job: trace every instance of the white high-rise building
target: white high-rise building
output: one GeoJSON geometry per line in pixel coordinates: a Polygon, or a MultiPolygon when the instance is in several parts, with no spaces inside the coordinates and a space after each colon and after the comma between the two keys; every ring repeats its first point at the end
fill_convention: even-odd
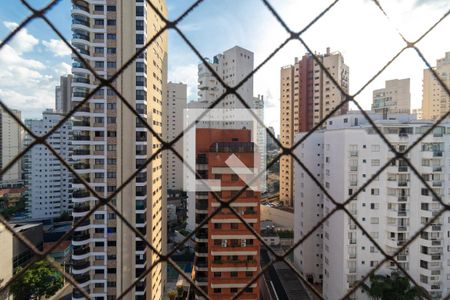
{"type": "MultiPolygon", "coordinates": [[[[19,153],[21,151],[22,137],[22,133],[23,131],[19,124],[6,112],[0,108],[0,169],[7,166],[19,153]]],[[[0,182],[5,183],[9,182],[13,183],[21,180],[21,164],[19,159],[3,176],[0,176],[0,182]]],[[[17,110],[11,110],[20,120],[21,116],[21,112],[17,110]]]]}
{"type": "MultiPolygon", "coordinates": [[[[144,235],[147,241],[153,245],[158,252],[166,253],[166,200],[163,179],[162,153],[155,155],[162,146],[156,136],[162,136],[163,117],[162,111],[167,79],[167,32],[163,32],[124,70],[113,83],[116,89],[146,122],[151,125],[157,135],[152,135],[136,116],[110,88],[101,88],[74,114],[73,127],[73,163],[78,173],[101,197],[108,197],[117,192],[111,201],[120,212],[121,216],[144,235]],[[135,178],[122,189],[116,192],[137,170],[141,169],[135,178]],[[153,158],[150,163],[146,163],[149,157],[153,158]]],[[[115,299],[127,290],[141,274],[160,258],[157,253],[150,250],[146,243],[127,226],[112,209],[102,205],[72,234],[72,261],[71,272],[75,280],[95,299],[115,299]]],[[[75,0],[72,7],[72,44],[101,78],[110,78],[158,33],[164,24],[151,7],[150,2],[163,16],[167,16],[166,0],[135,1],[115,0],[75,0]]],[[[145,299],[158,300],[163,298],[166,268],[165,263],[159,263],[125,295],[124,299],[145,299]]],[[[85,99],[100,82],[78,58],[73,56],[72,104],[76,105],[85,99]]],[[[72,180],[73,192],[72,197],[74,222],[79,221],[99,201],[77,177],[72,180]]],[[[75,289],[72,295],[73,299],[85,298],[75,289]]]]}
{"type": "Polygon", "coordinates": [[[378,89],[373,91],[373,97],[372,110],[376,113],[410,113],[411,108],[410,105],[411,98],[410,89],[410,78],[400,79],[386,80],[384,88],[378,89]]]}
{"type": "MultiPolygon", "coordinates": [[[[27,209],[29,218],[42,220],[55,218],[60,216],[64,212],[70,212],[71,208],[71,174],[69,170],[63,166],[56,156],[55,157],[45,145],[35,145],[24,155],[24,177],[27,190],[26,194],[27,200],[27,209]]],[[[58,152],[65,161],[70,162],[71,144],[71,132],[72,128],[70,120],[61,126],[51,135],[46,139],[50,146],[58,152]]],[[[43,113],[43,118],[40,120],[26,120],[25,123],[28,128],[38,136],[44,135],[61,121],[65,115],[48,110],[43,113]]],[[[29,134],[25,134],[24,142],[24,146],[31,144],[34,140],[29,134]]]]}
{"type": "MultiPolygon", "coordinates": [[[[249,74],[253,71],[254,63],[254,54],[250,51],[237,46],[225,51],[221,54],[216,55],[212,60],[206,58],[210,66],[220,77],[222,81],[231,87],[235,86],[249,74]]],[[[206,109],[225,93],[225,89],[210,71],[205,64],[198,64],[198,101],[190,102],[187,108],[201,108],[206,109]]],[[[235,121],[236,117],[236,109],[244,109],[245,107],[235,94],[230,94],[223,98],[213,109],[223,109],[222,119],[215,122],[200,122],[196,127],[203,127],[218,128],[226,126],[230,128],[240,129],[244,127],[251,128],[252,125],[248,122],[243,122],[235,121]]],[[[236,91],[250,108],[254,108],[253,85],[253,77],[251,77],[236,91]]]]}
{"type": "MultiPolygon", "coordinates": [[[[297,148],[295,154],[305,163],[331,196],[339,203],[344,202],[378,171],[387,161],[395,156],[361,114],[348,114],[332,118],[327,121],[327,129],[316,132],[297,148]]],[[[387,254],[392,255],[442,208],[405,162],[398,159],[388,167],[353,200],[346,207],[364,227],[387,254]]],[[[384,258],[378,250],[344,212],[336,211],[295,253],[296,264],[309,280],[323,283],[323,296],[327,299],[336,299],[341,297],[384,258]]],[[[450,213],[444,213],[411,244],[395,257],[411,276],[435,298],[439,299],[450,291],[450,276],[448,270],[450,239],[448,233],[450,226],[448,220],[450,213]]],[[[437,194],[447,203],[449,184],[448,150],[450,146],[450,135],[445,131],[450,122],[445,122],[416,146],[407,156],[437,194]]],[[[306,172],[297,164],[294,171],[295,179],[295,240],[300,238],[336,206],[317,188],[306,172]]],[[[377,125],[397,150],[403,151],[421,136],[433,123],[414,119],[410,115],[400,115],[383,121],[382,115],[371,115],[377,125]]],[[[388,274],[396,269],[395,263],[387,262],[376,273],[388,274]]],[[[359,288],[355,295],[355,299],[369,299],[359,288]]],[[[304,134],[298,134],[296,140],[300,139],[304,134]]]]}
{"type": "MultiPolygon", "coordinates": [[[[183,130],[183,119],[184,110],[187,105],[187,85],[182,83],[177,83],[169,82],[167,85],[166,97],[163,106],[163,120],[164,124],[163,129],[163,139],[168,142],[169,142],[176,138],[183,130]]],[[[163,153],[165,169],[165,185],[166,189],[175,190],[179,190],[183,189],[183,163],[172,151],[168,150],[163,153]]],[[[183,140],[181,137],[173,146],[174,149],[183,157],[183,140]]]]}

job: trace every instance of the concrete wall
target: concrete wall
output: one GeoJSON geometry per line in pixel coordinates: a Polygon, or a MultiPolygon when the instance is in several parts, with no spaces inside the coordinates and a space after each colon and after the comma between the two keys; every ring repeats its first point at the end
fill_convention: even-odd
{"type": "Polygon", "coordinates": [[[277,208],[267,207],[269,206],[260,205],[261,213],[261,221],[266,220],[271,220],[276,224],[281,226],[284,227],[292,229],[294,226],[294,213],[292,212],[285,211],[277,208]]]}

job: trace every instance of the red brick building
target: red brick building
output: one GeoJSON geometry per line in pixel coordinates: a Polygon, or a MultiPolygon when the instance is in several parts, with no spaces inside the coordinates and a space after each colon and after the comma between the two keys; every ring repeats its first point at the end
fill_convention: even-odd
{"type": "MultiPolygon", "coordinates": [[[[212,299],[229,299],[246,285],[259,270],[259,242],[238,218],[227,209],[224,209],[209,221],[207,226],[202,227],[196,236],[196,254],[194,271],[196,283],[205,290],[212,299]]],[[[254,162],[260,159],[254,159],[255,153],[250,130],[207,129],[202,127],[196,131],[196,168],[202,178],[220,180],[221,186],[220,197],[224,200],[233,198],[245,185],[239,174],[234,173],[226,163],[227,159],[234,154],[250,169],[255,168],[254,162]]],[[[260,193],[252,190],[246,190],[231,205],[258,233],[260,230],[260,193]]],[[[220,205],[211,192],[196,192],[196,221],[197,225],[209,215],[213,213],[220,205]]],[[[240,299],[259,299],[259,287],[256,282],[242,294],[240,299]]]]}

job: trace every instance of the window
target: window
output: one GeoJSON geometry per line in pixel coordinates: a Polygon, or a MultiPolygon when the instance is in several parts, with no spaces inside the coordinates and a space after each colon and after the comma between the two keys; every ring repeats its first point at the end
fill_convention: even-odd
{"type": "Polygon", "coordinates": [[[239,228],[239,224],[235,223],[231,223],[231,229],[233,230],[237,230],[239,228]]]}
{"type": "Polygon", "coordinates": [[[115,26],[116,24],[116,20],[114,19],[108,19],[107,21],[107,25],[110,26],[115,26]]]}
{"type": "Polygon", "coordinates": [[[379,189],[378,188],[375,188],[371,189],[371,195],[379,195],[379,189]]]}
{"type": "Polygon", "coordinates": [[[230,272],[230,276],[233,277],[238,277],[238,272],[230,272]]]}
{"type": "Polygon", "coordinates": [[[116,34],[108,33],[107,35],[107,39],[110,40],[116,40],[116,34]]]}
{"type": "Polygon", "coordinates": [[[215,278],[220,278],[221,276],[221,272],[214,272],[213,274],[215,278]]]}
{"type": "Polygon", "coordinates": [[[116,48],[107,48],[107,53],[110,54],[116,54],[116,48]]]}
{"type": "Polygon", "coordinates": [[[253,276],[253,272],[249,271],[246,271],[245,273],[246,277],[252,277],[253,276]]]}
{"type": "Polygon", "coordinates": [[[371,217],[370,219],[370,223],[373,224],[379,224],[379,218],[377,217],[371,217]]]}
{"type": "Polygon", "coordinates": [[[108,5],[107,7],[107,11],[111,12],[115,12],[116,10],[116,6],[114,5],[108,5]]]}
{"type": "Polygon", "coordinates": [[[94,24],[98,26],[103,26],[104,24],[104,20],[102,19],[95,19],[94,24]]]}
{"type": "Polygon", "coordinates": [[[95,11],[104,11],[104,6],[102,5],[95,5],[94,8],[95,11]]]}
{"type": "Polygon", "coordinates": [[[136,16],[144,16],[144,7],[142,6],[137,6],[136,9],[136,16]]]}
{"type": "Polygon", "coordinates": [[[213,291],[213,293],[217,294],[221,293],[221,288],[214,288],[213,291]]]}
{"type": "Polygon", "coordinates": [[[216,229],[220,229],[223,227],[221,225],[223,224],[219,223],[214,223],[214,228],[216,229]]]}
{"type": "Polygon", "coordinates": [[[371,166],[380,166],[380,160],[378,159],[372,159],[371,162],[371,166]]]}
{"type": "Polygon", "coordinates": [[[231,177],[231,181],[238,181],[239,180],[239,176],[236,174],[232,174],[231,177]]]}

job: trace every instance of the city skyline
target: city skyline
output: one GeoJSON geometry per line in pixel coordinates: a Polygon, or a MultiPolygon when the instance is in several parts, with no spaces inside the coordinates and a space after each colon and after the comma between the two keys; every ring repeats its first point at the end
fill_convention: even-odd
{"type": "MultiPolygon", "coordinates": [[[[387,62],[404,44],[394,30],[396,25],[411,40],[419,36],[440,17],[450,5],[444,1],[410,1],[398,0],[382,4],[392,20],[391,25],[371,1],[364,1],[354,4],[354,9],[361,12],[352,22],[364,22],[360,29],[354,29],[350,21],[340,19],[339,15],[349,9],[350,4],[339,3],[305,33],[305,42],[310,46],[312,51],[324,52],[326,48],[339,49],[347,59],[347,63],[353,70],[350,79],[350,93],[355,92],[387,62]],[[329,28],[325,24],[339,22],[340,26],[329,28]],[[413,22],[414,17],[420,15],[422,22],[413,22]],[[353,35],[358,35],[358,45],[353,42],[353,35]],[[369,22],[376,22],[379,26],[369,26],[369,22]],[[322,33],[320,37],[316,36],[317,31],[322,33]],[[390,47],[382,47],[383,43],[390,47]]],[[[45,29],[37,31],[30,24],[13,40],[11,50],[7,47],[0,52],[0,62],[8,67],[0,73],[0,98],[8,104],[27,108],[23,112],[24,118],[37,118],[44,108],[51,108],[53,89],[60,76],[68,74],[70,63],[70,52],[43,23],[38,23],[45,29]],[[25,92],[12,80],[12,76],[20,78],[28,88],[25,92]],[[15,63],[29,64],[20,68],[15,63]]],[[[227,0],[220,4],[206,2],[180,23],[180,28],[200,51],[203,56],[211,56],[235,45],[239,45],[255,53],[255,67],[265,59],[272,50],[288,36],[275,19],[259,1],[242,1],[237,10],[230,10],[227,0]],[[214,27],[214,34],[206,24],[217,20],[218,25],[214,27]],[[201,42],[207,37],[215,41],[206,44],[201,42]],[[228,26],[227,20],[232,20],[236,28],[228,26]],[[250,20],[246,15],[254,15],[250,20]],[[271,30],[262,32],[267,28],[271,30]]],[[[400,78],[411,78],[411,108],[419,108],[422,97],[422,73],[425,66],[417,57],[416,53],[411,49],[402,54],[397,61],[389,67],[357,98],[364,109],[369,109],[371,104],[371,91],[382,87],[385,80],[400,78]]],[[[307,51],[296,42],[291,42],[260,70],[255,75],[255,94],[264,95],[267,110],[279,109],[279,96],[278,77],[273,75],[279,67],[291,63],[293,57],[301,57],[307,51]]],[[[184,44],[174,31],[169,31],[169,80],[188,84],[188,101],[196,100],[197,84],[196,80],[197,64],[201,61],[184,44]]],[[[332,1],[315,1],[306,12],[292,9],[302,5],[294,1],[273,1],[273,6],[293,29],[301,29],[332,1]]],[[[439,38],[449,21],[444,20],[418,45],[432,66],[450,46],[450,42],[439,38]],[[440,47],[435,46],[439,42],[440,47]]],[[[13,4],[0,13],[0,38],[6,36],[11,29],[27,15],[27,9],[20,4],[13,4]]],[[[71,11],[69,5],[63,1],[55,6],[49,13],[49,17],[66,37],[70,41],[70,21],[60,16],[71,11]]],[[[176,1],[167,1],[169,18],[174,18],[188,7],[188,3],[182,4],[176,1]]],[[[269,113],[265,125],[274,127],[278,133],[279,121],[269,113]]]]}
{"type": "MultiPolygon", "coordinates": [[[[133,60],[128,60],[165,25],[148,2],[159,8],[163,16],[172,19],[184,12],[192,3],[173,0],[70,0],[58,3],[47,15],[83,58],[73,55],[38,18],[1,47],[0,53],[0,171],[0,236],[5,254],[1,261],[0,291],[16,299],[39,297],[24,280],[28,275],[10,278],[21,267],[52,256],[48,271],[54,274],[54,293],[65,293],[74,300],[88,294],[94,299],[202,300],[205,292],[210,299],[297,300],[350,298],[369,300],[382,288],[384,300],[411,293],[417,298],[440,299],[450,294],[450,207],[445,205],[450,195],[450,115],[439,124],[434,122],[450,110],[450,40],[445,38],[450,24],[450,4],[447,0],[313,1],[306,9],[296,0],[203,1],[178,25],[203,58],[196,57],[175,30],[164,32],[133,60]],[[332,5],[302,36],[313,55],[293,40],[260,69],[259,64],[288,36],[282,25],[301,30],[328,5],[332,5]],[[448,17],[417,45],[431,66],[427,69],[412,45],[380,73],[376,74],[401,48],[428,29],[445,11],[448,17]],[[220,96],[238,83],[253,71],[257,72],[238,88],[242,100],[231,93],[215,104],[220,96]],[[344,95],[356,93],[373,76],[377,76],[355,99],[362,107],[362,113],[344,95]],[[8,108],[32,130],[33,135],[10,117],[8,108]],[[265,129],[279,136],[280,148],[267,136],[265,129]],[[59,285],[68,273],[78,285],[59,285]],[[72,107],[78,107],[63,125],[59,122],[72,107]],[[396,280],[398,272],[403,284],[383,284],[384,280],[396,280]],[[263,3],[280,13],[278,21],[263,3]],[[255,116],[264,120],[266,128],[256,125],[255,116]],[[37,248],[20,241],[21,233],[37,248]],[[112,77],[114,81],[96,89],[99,84],[112,77]],[[404,41],[397,30],[405,34],[404,41]]],[[[16,4],[0,12],[0,41],[27,16],[16,4]]],[[[40,5],[42,0],[30,0],[32,5],[40,5]]]]}

